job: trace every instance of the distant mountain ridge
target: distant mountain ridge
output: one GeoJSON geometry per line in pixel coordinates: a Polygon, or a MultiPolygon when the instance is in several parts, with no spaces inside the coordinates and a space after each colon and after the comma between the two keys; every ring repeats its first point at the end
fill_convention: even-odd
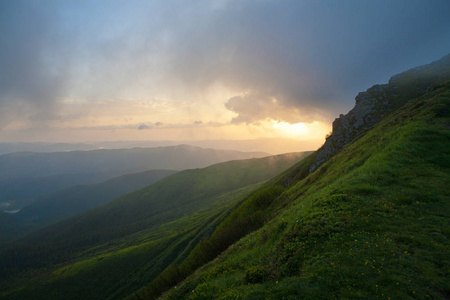
{"type": "Polygon", "coordinates": [[[9,142],[0,142],[0,155],[17,152],[62,152],[83,150],[116,149],[146,148],[165,147],[186,144],[203,148],[210,148],[222,150],[232,150],[246,152],[256,151],[259,152],[266,152],[274,155],[278,154],[303,151],[310,151],[315,149],[323,143],[323,138],[308,140],[299,140],[291,138],[256,138],[258,139],[236,140],[215,139],[201,140],[163,140],[129,141],[111,141],[97,142],[75,143],[43,143],[23,142],[19,143],[9,142]]]}
{"type": "Polygon", "coordinates": [[[4,222],[0,239],[0,243],[18,239],[31,232],[75,215],[105,204],[121,196],[152,184],[159,180],[177,172],[168,170],[153,170],[144,172],[122,175],[97,184],[76,185],[55,192],[41,198],[19,210],[16,214],[6,214],[0,211],[0,221],[4,222]]]}
{"type": "Polygon", "coordinates": [[[270,155],[262,152],[245,152],[226,150],[207,149],[185,145],[163,147],[123,149],[109,149],[85,151],[73,151],[44,153],[24,152],[0,155],[0,202],[10,206],[9,210],[19,209],[37,199],[55,191],[75,185],[97,183],[126,174],[142,172],[150,170],[180,170],[205,167],[217,163],[233,160],[264,157],[270,155]]]}
{"type": "Polygon", "coordinates": [[[120,196],[150,185],[159,180],[177,172],[169,170],[151,170],[144,172],[124,175],[110,179],[102,183],[85,185],[76,185],[53,193],[25,207],[16,214],[18,218],[25,219],[42,219],[51,218],[56,220],[65,218],[68,216],[77,214],[104,204],[120,196]]]}
{"type": "Polygon", "coordinates": [[[180,170],[203,167],[216,163],[237,159],[246,159],[266,156],[270,154],[259,152],[243,152],[227,150],[206,149],[185,145],[150,148],[116,149],[44,153],[24,152],[0,155],[0,180],[5,178],[47,176],[61,174],[75,174],[107,172],[118,172],[116,176],[128,173],[159,169],[174,170],[180,170]]]}

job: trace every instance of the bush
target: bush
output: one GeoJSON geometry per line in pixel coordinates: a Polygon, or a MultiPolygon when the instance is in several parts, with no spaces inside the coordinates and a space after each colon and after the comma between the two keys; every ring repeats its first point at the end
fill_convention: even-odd
{"type": "Polygon", "coordinates": [[[264,282],[269,278],[270,272],[268,268],[263,266],[253,266],[248,269],[247,270],[245,276],[245,282],[248,283],[260,283],[264,282]]]}

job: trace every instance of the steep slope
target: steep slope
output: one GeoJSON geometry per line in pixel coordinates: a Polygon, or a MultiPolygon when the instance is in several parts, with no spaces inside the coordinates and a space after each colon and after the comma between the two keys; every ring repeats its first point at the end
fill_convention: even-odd
{"type": "Polygon", "coordinates": [[[187,263],[181,263],[164,273],[134,297],[140,299],[156,297],[165,288],[172,288],[162,298],[169,299],[338,299],[395,299],[424,298],[445,299],[450,293],[450,190],[450,80],[449,76],[414,100],[410,98],[404,106],[370,126],[354,140],[338,150],[311,173],[311,168],[317,161],[317,152],[266,184],[265,189],[283,189],[282,194],[246,200],[222,222],[211,235],[193,249],[192,254],[200,253],[213,243],[222,240],[226,234],[235,232],[234,223],[246,224],[250,229],[239,233],[242,238],[211,262],[200,268],[180,284],[179,281],[192,272],[187,263]],[[250,208],[261,207],[261,219],[255,227],[246,220],[255,215],[250,208]],[[186,271],[177,279],[171,270],[186,271]],[[256,227],[260,229],[247,235],[256,227]]]}
{"type": "Polygon", "coordinates": [[[215,165],[202,169],[186,170],[170,176],[148,187],[122,197],[103,206],[49,227],[19,242],[0,252],[0,271],[7,280],[1,286],[2,290],[8,290],[2,296],[11,299],[35,299],[40,297],[74,299],[121,298],[137,290],[153,279],[172,262],[178,259],[182,260],[201,239],[214,229],[218,222],[226,217],[227,211],[243,199],[263,181],[269,179],[298,161],[309,153],[293,153],[256,159],[232,161],[215,165]],[[65,290],[71,290],[70,296],[65,294],[65,290]],[[26,278],[23,283],[18,278],[26,278]]]}
{"type": "MultiPolygon", "coordinates": [[[[14,225],[13,231],[9,231],[2,227],[3,234],[0,242],[4,242],[9,235],[9,240],[23,236],[26,233],[94,208],[105,204],[121,196],[152,184],[159,180],[175,173],[177,171],[161,170],[154,170],[133,174],[129,174],[117,177],[98,184],[82,185],[73,186],[56,192],[40,199],[25,207],[17,213],[8,215],[8,223],[14,225]]],[[[5,219],[4,213],[0,218],[5,219]]]]}

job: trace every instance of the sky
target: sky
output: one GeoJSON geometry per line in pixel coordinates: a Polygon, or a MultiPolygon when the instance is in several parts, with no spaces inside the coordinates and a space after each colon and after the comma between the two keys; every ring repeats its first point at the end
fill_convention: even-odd
{"type": "Polygon", "coordinates": [[[75,142],[127,140],[169,140],[252,139],[266,137],[294,138],[300,140],[322,139],[331,129],[331,123],[335,117],[352,109],[356,94],[375,84],[386,83],[391,76],[411,68],[437,60],[450,52],[450,0],[345,0],[341,1],[327,0],[207,0],[174,1],[54,0],[1,0],[0,8],[0,142],[75,142]]]}

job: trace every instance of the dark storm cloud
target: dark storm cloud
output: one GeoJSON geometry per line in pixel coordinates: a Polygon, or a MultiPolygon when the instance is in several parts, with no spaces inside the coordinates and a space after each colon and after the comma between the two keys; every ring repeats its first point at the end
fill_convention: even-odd
{"type": "Polygon", "coordinates": [[[58,99],[76,97],[92,100],[128,96],[139,91],[157,95],[182,95],[194,101],[201,91],[218,82],[236,92],[236,96],[228,100],[226,107],[239,115],[233,122],[256,122],[267,117],[293,122],[308,121],[322,116],[329,117],[352,105],[355,94],[377,83],[385,83],[390,76],[409,68],[435,60],[450,52],[450,2],[445,0],[417,1],[413,0],[395,1],[278,1],[192,1],[167,1],[0,1],[0,116],[5,124],[6,117],[20,117],[24,112],[21,106],[26,107],[42,121],[45,111],[52,111],[51,116],[57,113],[58,99]]]}
{"type": "MultiPolygon", "coordinates": [[[[276,98],[285,108],[298,108],[304,111],[318,111],[336,113],[332,111],[353,103],[353,98],[358,91],[387,80],[389,76],[408,68],[433,61],[450,51],[450,21],[448,14],[450,3],[445,1],[275,1],[236,1],[204,15],[201,9],[180,22],[185,26],[179,31],[183,47],[177,48],[175,42],[171,48],[181,50],[173,53],[174,74],[181,76],[183,81],[193,85],[207,85],[218,80],[234,88],[246,90],[248,95],[230,99],[226,107],[240,114],[234,121],[254,121],[256,116],[263,118],[262,111],[272,118],[277,118],[276,110],[270,109],[272,96],[276,98]]],[[[308,114],[298,115],[299,121],[309,120],[308,114]]]]}

